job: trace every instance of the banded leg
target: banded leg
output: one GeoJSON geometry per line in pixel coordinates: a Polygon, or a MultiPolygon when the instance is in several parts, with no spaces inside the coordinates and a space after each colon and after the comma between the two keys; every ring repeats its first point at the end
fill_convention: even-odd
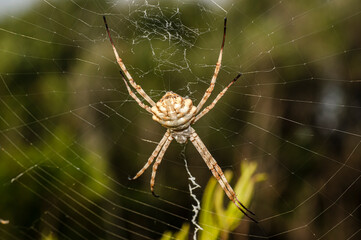
{"type": "Polygon", "coordinates": [[[140,100],[134,93],[130,88],[128,84],[122,71],[120,71],[120,73],[125,84],[127,88],[128,92],[133,99],[138,103],[138,105],[150,113],[152,113],[150,107],[142,103],[140,100]]]}
{"type": "Polygon", "coordinates": [[[172,135],[171,137],[170,135],[165,142],[160,152],[159,153],[153,166],[151,178],[150,182],[150,186],[152,194],[156,197],[160,197],[154,193],[154,188],[156,172],[158,167],[161,162],[166,151],[170,144],[173,139],[172,135]]]}
{"type": "Polygon", "coordinates": [[[199,103],[197,107],[196,113],[198,113],[201,109],[211,94],[214,88],[217,77],[220,70],[223,52],[224,44],[225,44],[226,28],[227,18],[225,18],[224,21],[224,30],[222,43],[220,52],[218,60],[216,64],[216,66],[213,77],[212,77],[210,85],[206,91],[204,95],[199,103]]]}
{"type": "Polygon", "coordinates": [[[152,107],[153,105],[154,107],[155,103],[144,91],[139,84],[138,86],[133,79],[130,74],[127,70],[122,60],[119,56],[116,49],[110,33],[105,16],[103,16],[103,18],[107,33],[113,49],[114,54],[118,63],[118,64],[128,79],[131,85],[152,107]]]}
{"type": "Polygon", "coordinates": [[[191,123],[195,123],[197,121],[210,111],[223,96],[225,93],[231,86],[234,82],[238,80],[239,76],[240,78],[242,74],[240,72],[228,85],[228,86],[221,91],[210,105],[204,109],[203,110],[203,111],[196,116],[195,115],[193,122],[191,123]]]}
{"type": "Polygon", "coordinates": [[[141,170],[132,178],[130,179],[132,180],[136,179],[144,173],[144,172],[150,165],[161,150],[169,136],[170,136],[170,133],[167,131],[164,135],[163,137],[155,149],[152,154],[149,158],[148,160],[141,170]]]}
{"type": "Polygon", "coordinates": [[[253,215],[255,214],[252,212],[243,205],[238,199],[233,189],[229,184],[224,175],[223,172],[202,141],[199,137],[195,132],[193,129],[193,133],[191,135],[190,140],[201,155],[209,169],[210,169],[213,175],[217,180],[220,185],[228,197],[237,207],[243,214],[253,221],[257,223],[258,222],[247,213],[248,212],[253,215]]]}

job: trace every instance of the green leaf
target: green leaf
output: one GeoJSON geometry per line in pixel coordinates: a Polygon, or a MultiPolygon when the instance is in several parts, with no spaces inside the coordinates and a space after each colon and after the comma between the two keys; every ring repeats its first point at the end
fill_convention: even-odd
{"type": "MultiPolygon", "coordinates": [[[[199,240],[213,240],[217,239],[221,236],[222,239],[228,239],[229,233],[239,226],[244,215],[235,205],[235,204],[226,197],[224,191],[220,186],[215,178],[212,177],[209,181],[205,189],[201,204],[201,212],[199,218],[199,223],[203,230],[199,231],[199,240]],[[224,198],[228,201],[227,208],[224,207],[224,198]]],[[[255,184],[266,179],[266,175],[263,173],[256,173],[257,165],[256,163],[244,160],[241,165],[241,176],[237,181],[234,190],[242,204],[249,208],[254,191],[255,184]]],[[[189,230],[190,226],[187,223],[183,225],[181,230],[173,236],[170,232],[165,232],[161,240],[173,239],[182,240],[188,239],[189,230]]],[[[224,173],[227,180],[231,181],[233,175],[231,171],[225,171],[224,173]]]]}

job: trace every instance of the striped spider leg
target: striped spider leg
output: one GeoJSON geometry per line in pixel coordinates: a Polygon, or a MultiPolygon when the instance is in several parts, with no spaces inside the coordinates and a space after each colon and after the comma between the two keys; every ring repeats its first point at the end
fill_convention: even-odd
{"type": "Polygon", "coordinates": [[[212,79],[210,85],[204,94],[198,105],[194,106],[191,99],[182,97],[175,93],[171,92],[166,92],[164,96],[156,103],[145,93],[141,86],[137,85],[127,70],[114,45],[105,16],[103,18],[108,36],[110,40],[116,59],[122,71],[120,72],[129,94],[143,109],[152,114],[152,119],[160,124],[167,129],[164,135],[145,164],[132,179],[140,177],[149,166],[155,161],[152,170],[150,185],[151,191],[154,196],[158,196],[154,192],[154,188],[156,172],[170,143],[175,139],[178,143],[183,144],[190,140],[202,157],[208,167],[228,197],[237,207],[242,213],[256,223],[258,222],[249,215],[254,213],[247,209],[238,199],[233,189],[228,182],[224,175],[222,170],[195,131],[191,126],[210,111],[222,97],[231,86],[242,74],[239,74],[219,93],[210,105],[201,110],[213,91],[221,65],[223,50],[225,42],[226,30],[226,17],[224,20],[224,30],[221,48],[212,79]],[[150,106],[142,102],[132,90],[132,86],[136,91],[150,106]],[[131,86],[128,85],[128,80],[131,86]]]}

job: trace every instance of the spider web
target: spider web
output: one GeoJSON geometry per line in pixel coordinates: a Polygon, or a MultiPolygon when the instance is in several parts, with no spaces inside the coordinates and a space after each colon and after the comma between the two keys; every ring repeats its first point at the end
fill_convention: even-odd
{"type": "Polygon", "coordinates": [[[210,83],[220,49],[224,16],[228,18],[227,33],[222,65],[211,100],[241,71],[243,75],[208,114],[193,126],[223,170],[228,169],[239,177],[241,162],[257,162],[257,171],[267,174],[267,179],[256,184],[250,208],[257,215],[258,225],[244,218],[236,229],[228,233],[231,239],[359,239],[361,235],[360,207],[361,107],[361,42],[359,28],[361,8],[357,1],[233,1],[59,1],[41,0],[26,9],[16,6],[12,12],[2,12],[0,31],[0,110],[0,239],[160,239],[165,231],[179,232],[183,223],[192,223],[194,199],[192,193],[201,199],[211,173],[196,150],[189,143],[187,149],[176,143],[171,143],[157,172],[155,191],[161,198],[154,198],[149,191],[150,168],[136,181],[127,180],[143,166],[165,132],[129,95],[122,81],[102,20],[105,14],[118,51],[130,73],[155,102],[168,91],[173,91],[198,103],[210,83]],[[201,187],[190,194],[188,170],[201,187]]]}

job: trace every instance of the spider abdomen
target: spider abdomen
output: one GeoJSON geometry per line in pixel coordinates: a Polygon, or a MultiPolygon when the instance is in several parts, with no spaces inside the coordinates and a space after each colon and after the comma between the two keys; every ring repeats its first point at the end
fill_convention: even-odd
{"type": "Polygon", "coordinates": [[[153,116],[152,118],[163,126],[169,128],[176,129],[180,129],[188,127],[190,123],[191,118],[195,116],[196,108],[193,104],[191,99],[184,98],[175,93],[171,92],[167,92],[151,109],[153,116]]]}
{"type": "Polygon", "coordinates": [[[178,143],[182,144],[186,143],[189,138],[190,138],[191,134],[195,132],[193,128],[189,126],[187,128],[180,131],[178,131],[170,130],[171,135],[178,143]]]}

